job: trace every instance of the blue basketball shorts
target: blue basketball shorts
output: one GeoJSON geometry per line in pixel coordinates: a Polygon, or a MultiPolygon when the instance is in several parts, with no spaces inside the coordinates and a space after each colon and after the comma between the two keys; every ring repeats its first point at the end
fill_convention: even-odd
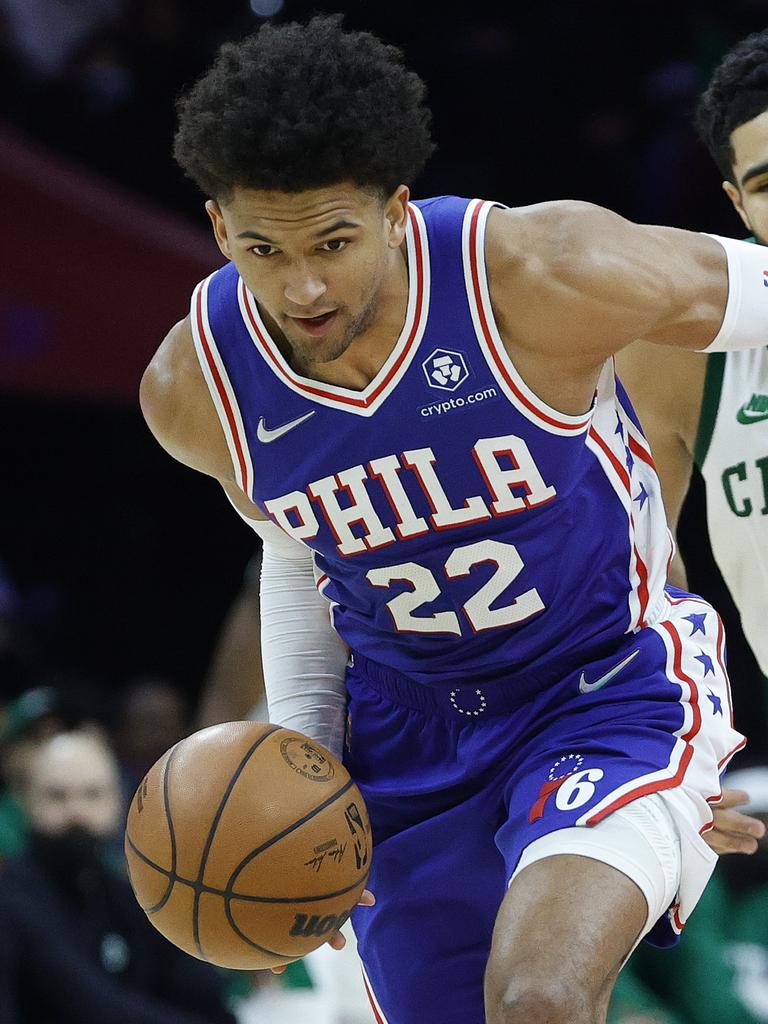
{"type": "Polygon", "coordinates": [[[374,908],[358,908],[352,918],[375,1018],[382,1024],[478,1024],[484,1020],[483,980],[496,914],[523,852],[539,838],[562,829],[594,826],[616,810],[646,794],[659,793],[672,808],[681,843],[681,886],[671,906],[648,935],[657,945],[672,945],[704,888],[716,859],[700,836],[712,825],[711,804],[721,797],[720,776],[730,758],[746,741],[734,728],[722,624],[716,612],[702,599],[671,589],[661,620],[621,639],[605,656],[570,670],[533,695],[520,697],[521,680],[502,678],[446,688],[426,686],[356,654],[348,671],[349,713],[345,763],[361,789],[371,817],[374,847],[369,887],[378,899],[374,908]]]}

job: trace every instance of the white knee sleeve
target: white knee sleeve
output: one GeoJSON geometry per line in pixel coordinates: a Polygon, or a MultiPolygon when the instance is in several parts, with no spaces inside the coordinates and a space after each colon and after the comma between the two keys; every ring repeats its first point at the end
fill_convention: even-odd
{"type": "Polygon", "coordinates": [[[571,827],[547,834],[529,845],[524,851],[512,878],[530,864],[549,856],[571,854],[598,860],[620,870],[642,890],[648,908],[647,922],[638,940],[644,936],[673,903],[680,884],[681,866],[681,848],[679,832],[673,818],[662,797],[657,794],[651,794],[640,798],[621,808],[593,827],[571,827]]]}

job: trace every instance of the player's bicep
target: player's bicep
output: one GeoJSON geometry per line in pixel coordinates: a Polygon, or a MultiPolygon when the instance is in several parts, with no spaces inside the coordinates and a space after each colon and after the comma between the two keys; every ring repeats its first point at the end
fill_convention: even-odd
{"type": "Polygon", "coordinates": [[[727,262],[721,245],[707,236],[675,229],[635,224],[591,203],[548,203],[525,211],[501,211],[488,222],[492,230],[488,261],[495,261],[494,303],[498,303],[515,329],[513,342],[548,353],[591,360],[596,364],[639,338],[683,348],[705,348],[715,337],[722,322],[728,287],[727,262]]]}

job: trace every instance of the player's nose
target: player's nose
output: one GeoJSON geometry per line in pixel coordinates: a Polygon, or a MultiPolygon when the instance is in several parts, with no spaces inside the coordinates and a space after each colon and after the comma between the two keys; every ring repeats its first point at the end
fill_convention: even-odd
{"type": "Polygon", "coordinates": [[[284,294],[287,301],[298,310],[302,307],[310,307],[317,303],[326,290],[326,284],[306,268],[292,273],[285,285],[284,294]]]}

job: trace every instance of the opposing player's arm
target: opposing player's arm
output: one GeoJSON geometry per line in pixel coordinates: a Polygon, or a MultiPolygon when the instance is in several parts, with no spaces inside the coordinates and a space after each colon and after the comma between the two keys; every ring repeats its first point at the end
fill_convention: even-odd
{"type": "MultiPolygon", "coordinates": [[[[638,338],[685,349],[703,350],[720,337],[729,296],[729,274],[740,270],[739,260],[758,261],[763,257],[746,243],[730,243],[737,248],[738,257],[727,256],[722,244],[707,235],[665,227],[637,225],[605,209],[585,203],[565,201],[512,210],[493,210],[489,216],[486,250],[494,307],[507,347],[546,356],[595,366],[638,338]]],[[[743,317],[731,302],[728,327],[743,331],[743,317]]],[[[761,328],[763,339],[768,329],[768,310],[761,328]]],[[[762,286],[762,271],[755,280],[762,286]]]]}
{"type": "MultiPolygon", "coordinates": [[[[675,535],[682,505],[689,487],[693,465],[693,454],[706,371],[706,356],[686,350],[655,346],[639,341],[623,350],[616,356],[616,368],[648,438],[662,486],[662,494],[671,530],[675,535]]],[[[685,569],[678,551],[670,569],[669,577],[672,583],[684,589],[686,585],[685,569]]]]}

